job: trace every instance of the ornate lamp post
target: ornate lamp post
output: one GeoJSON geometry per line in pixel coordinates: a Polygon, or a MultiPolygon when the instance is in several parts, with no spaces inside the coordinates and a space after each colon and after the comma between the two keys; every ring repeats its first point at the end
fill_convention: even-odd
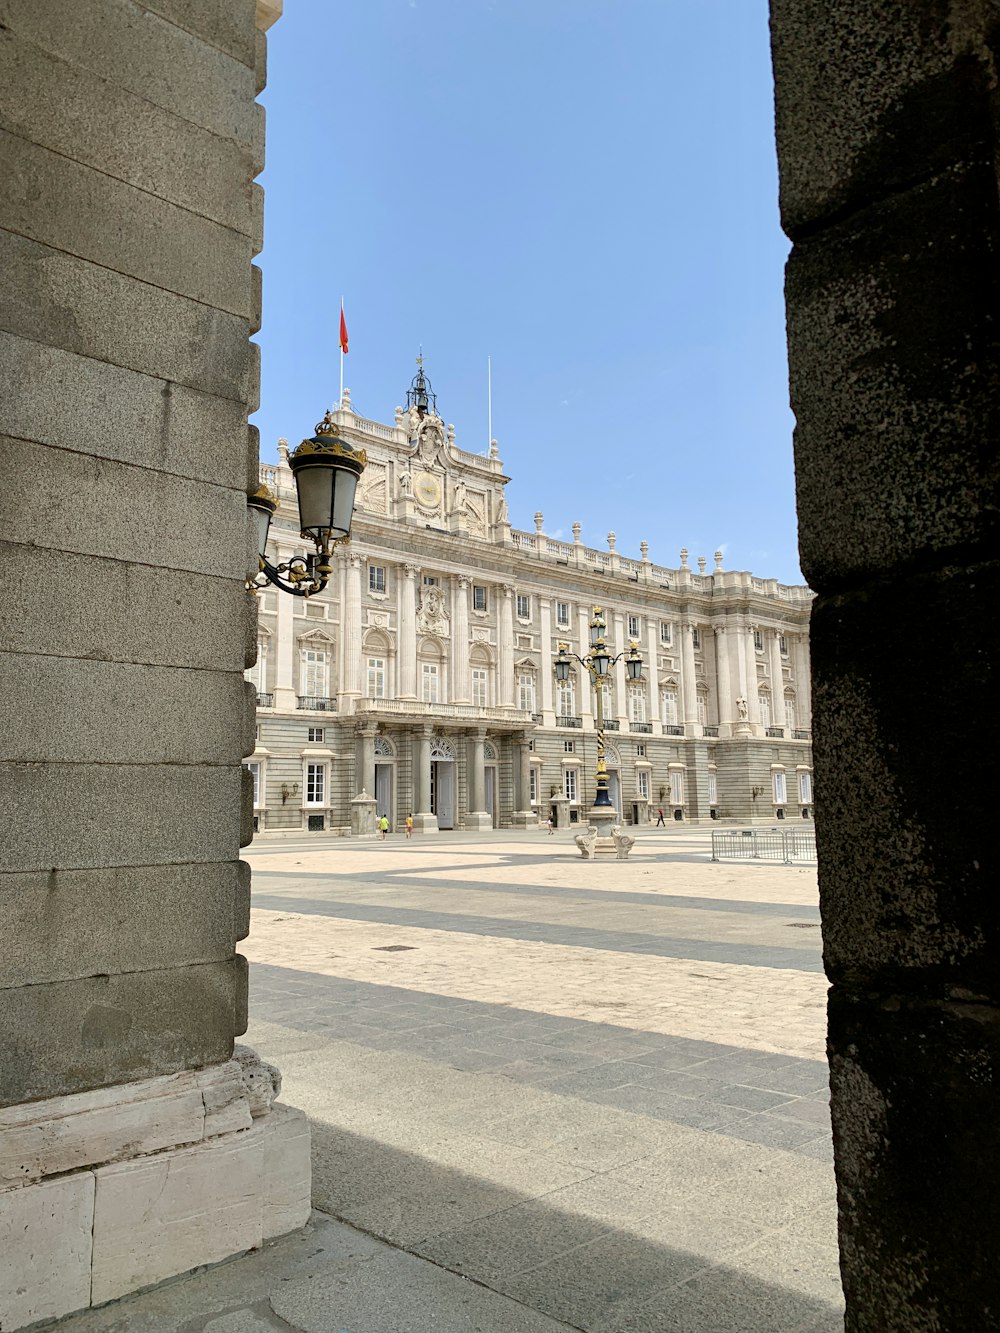
{"type": "Polygon", "coordinates": [[[628,649],[612,657],[605,641],[606,623],[602,607],[594,606],[589,624],[590,647],[586,656],[582,658],[570,652],[568,644],[560,642],[554,665],[557,681],[567,681],[574,660],[590,675],[596,694],[597,763],[596,770],[596,793],[593,807],[589,813],[589,822],[597,837],[595,854],[615,854],[612,831],[618,816],[610,797],[604,735],[603,688],[618,661],[624,659],[628,678],[633,681],[640,678],[643,667],[643,660],[636,642],[631,641],[628,649]]]}
{"type": "Polygon", "coordinates": [[[248,582],[248,590],[255,591],[270,583],[294,596],[309,597],[325,589],[332,570],[332,554],[334,546],[349,540],[358,480],[367,464],[367,455],[337,436],[330,411],[316,427],[315,436],[303,441],[288,457],[297,488],[300,519],[300,535],[312,541],[316,550],[274,567],[267,559],[265,553],[270,521],[277,507],[277,498],[263,485],[247,500],[257,519],[259,574],[248,582]]]}

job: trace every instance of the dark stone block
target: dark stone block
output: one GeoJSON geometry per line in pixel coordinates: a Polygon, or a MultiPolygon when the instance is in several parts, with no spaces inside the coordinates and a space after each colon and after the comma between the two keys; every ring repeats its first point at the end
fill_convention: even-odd
{"type": "Polygon", "coordinates": [[[996,312],[1000,305],[1000,269],[997,264],[1000,215],[994,166],[987,160],[949,172],[795,248],[786,270],[791,400],[796,416],[795,455],[802,568],[816,591],[836,591],[845,583],[879,575],[888,567],[994,539],[997,531],[998,436],[1000,432],[1000,350],[996,312]]]}
{"type": "Polygon", "coordinates": [[[991,564],[896,580],[866,592],[819,600],[814,607],[811,647],[814,666],[814,753],[818,793],[816,819],[826,968],[831,979],[854,987],[1000,1000],[1000,904],[995,836],[994,768],[997,743],[997,621],[983,615],[984,606],[1000,604],[1000,565],[991,564]],[[974,744],[968,737],[971,723],[978,727],[974,744]],[[933,635],[933,671],[928,639],[933,635]]]}
{"type": "Polygon", "coordinates": [[[225,962],[19,987],[0,991],[0,1106],[79,1092],[217,1063],[231,1056],[234,1036],[245,1029],[246,962],[239,957],[225,962]]]}
{"type": "Polygon", "coordinates": [[[915,1329],[980,1330],[996,1328],[1000,1301],[1000,1270],[995,1257],[1000,1229],[1000,1136],[1000,1016],[996,1009],[971,1005],[855,1000],[834,992],[829,1006],[835,1149],[840,1210],[840,1234],[848,1333],[905,1333],[915,1329]]]}
{"type": "Polygon", "coordinates": [[[982,151],[988,157],[994,137],[994,80],[991,47],[996,48],[998,19],[996,5],[978,0],[958,6],[945,0],[772,0],[772,53],[776,84],[776,127],[781,173],[780,201],[783,227],[793,240],[831,218],[848,214],[982,151]]]}

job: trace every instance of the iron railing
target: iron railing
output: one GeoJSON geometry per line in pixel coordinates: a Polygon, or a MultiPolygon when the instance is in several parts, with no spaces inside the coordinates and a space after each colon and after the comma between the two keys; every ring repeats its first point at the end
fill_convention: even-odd
{"type": "Polygon", "coordinates": [[[784,739],[784,727],[769,726],[765,728],[765,733],[766,737],[771,738],[784,739]]]}
{"type": "Polygon", "coordinates": [[[273,706],[274,698],[274,693],[257,691],[257,707],[262,708],[269,708],[273,706]]]}
{"type": "Polygon", "coordinates": [[[721,830],[712,832],[712,861],[734,860],[739,861],[757,860],[785,864],[817,861],[815,835],[813,828],[794,828],[790,829],[761,829],[721,830]]]}
{"type": "Polygon", "coordinates": [[[652,734],[652,725],[650,722],[630,721],[629,726],[632,733],[652,734]]]}
{"type": "Polygon", "coordinates": [[[706,737],[719,737],[719,729],[718,725],[703,725],[703,735],[706,737]]]}
{"type": "Polygon", "coordinates": [[[663,728],[663,734],[674,736],[684,736],[684,730],[683,726],[671,724],[665,724],[663,728]]]}
{"type": "Polygon", "coordinates": [[[616,731],[620,730],[620,719],[605,719],[603,722],[603,726],[605,730],[616,731]]]}
{"type": "Polygon", "coordinates": [[[302,710],[321,711],[332,712],[337,711],[337,702],[336,698],[309,696],[297,696],[297,709],[302,710]]]}
{"type": "Polygon", "coordinates": [[[556,726],[582,729],[582,717],[578,716],[556,716],[556,726]]]}
{"type": "Polygon", "coordinates": [[[811,730],[807,729],[794,729],[792,733],[792,738],[796,740],[811,740],[811,730]]]}

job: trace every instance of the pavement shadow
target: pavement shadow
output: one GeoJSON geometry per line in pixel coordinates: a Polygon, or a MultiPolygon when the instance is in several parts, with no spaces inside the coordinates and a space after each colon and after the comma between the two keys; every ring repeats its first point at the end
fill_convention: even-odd
{"type": "Polygon", "coordinates": [[[802,1244],[787,1226],[749,1225],[745,1218],[715,1214],[708,1223],[696,1198],[674,1203],[642,1219],[642,1235],[596,1203],[578,1213],[556,1205],[549,1196],[532,1197],[503,1182],[504,1170],[517,1164],[514,1151],[506,1163],[502,1154],[481,1175],[474,1174],[317,1120],[312,1120],[314,1206],[362,1230],[587,1333],[828,1333],[844,1327],[839,1285],[831,1273],[831,1250],[802,1244]]]}

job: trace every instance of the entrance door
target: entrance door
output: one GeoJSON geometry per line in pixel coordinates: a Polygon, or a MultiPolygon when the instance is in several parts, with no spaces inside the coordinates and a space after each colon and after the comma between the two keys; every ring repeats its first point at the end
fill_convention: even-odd
{"type": "Polygon", "coordinates": [[[439,830],[454,828],[454,763],[450,761],[435,761],[432,765],[432,812],[436,815],[439,830]]]}
{"type": "Polygon", "coordinates": [[[621,790],[620,775],[618,770],[609,770],[608,774],[609,784],[609,795],[612,803],[621,818],[622,805],[621,802],[621,790]]]}
{"type": "Polygon", "coordinates": [[[389,763],[375,763],[375,783],[376,815],[378,819],[384,815],[389,821],[391,828],[394,824],[393,795],[393,765],[389,763]]]}
{"type": "Polygon", "coordinates": [[[493,826],[497,828],[497,817],[495,796],[496,792],[496,768],[488,764],[485,768],[485,810],[489,813],[493,826]]]}

